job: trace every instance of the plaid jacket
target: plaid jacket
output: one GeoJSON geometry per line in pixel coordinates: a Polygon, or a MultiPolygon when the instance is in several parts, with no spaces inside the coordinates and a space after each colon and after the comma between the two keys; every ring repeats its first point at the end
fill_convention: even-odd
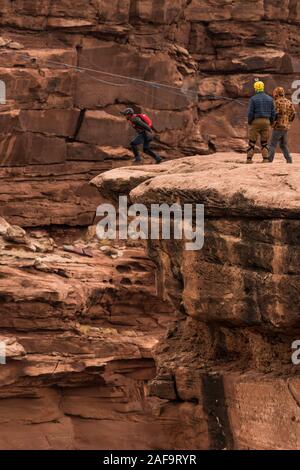
{"type": "Polygon", "coordinates": [[[289,130],[293,121],[294,121],[296,114],[294,106],[292,102],[283,96],[280,96],[275,99],[276,115],[276,119],[274,125],[274,129],[283,130],[289,130]]]}
{"type": "Polygon", "coordinates": [[[272,98],[264,92],[260,92],[253,96],[250,101],[249,105],[248,116],[248,124],[252,124],[253,120],[257,118],[266,118],[270,119],[271,124],[275,121],[276,115],[274,102],[272,98]]]}

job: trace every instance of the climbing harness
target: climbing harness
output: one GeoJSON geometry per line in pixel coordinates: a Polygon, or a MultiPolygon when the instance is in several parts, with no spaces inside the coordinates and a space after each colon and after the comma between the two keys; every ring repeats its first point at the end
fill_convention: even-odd
{"type": "Polygon", "coordinates": [[[248,155],[247,159],[248,161],[252,161],[252,159],[255,153],[255,149],[256,141],[251,141],[250,139],[249,144],[249,146],[247,150],[247,157],[248,155]]]}

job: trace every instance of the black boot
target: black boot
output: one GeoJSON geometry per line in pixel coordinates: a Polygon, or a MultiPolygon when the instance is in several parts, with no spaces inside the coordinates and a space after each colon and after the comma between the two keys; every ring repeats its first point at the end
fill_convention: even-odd
{"type": "Polygon", "coordinates": [[[146,149],[144,149],[144,151],[145,153],[153,158],[157,164],[161,163],[162,162],[162,158],[153,151],[152,149],[148,148],[146,149]]]}
{"type": "Polygon", "coordinates": [[[137,146],[133,145],[131,145],[131,148],[133,152],[135,158],[134,159],[134,163],[138,164],[141,163],[142,160],[140,155],[137,146]]]}
{"type": "Polygon", "coordinates": [[[253,162],[252,160],[255,153],[255,146],[256,142],[250,140],[249,142],[249,146],[247,150],[247,159],[246,163],[248,164],[252,164],[253,162]]]}

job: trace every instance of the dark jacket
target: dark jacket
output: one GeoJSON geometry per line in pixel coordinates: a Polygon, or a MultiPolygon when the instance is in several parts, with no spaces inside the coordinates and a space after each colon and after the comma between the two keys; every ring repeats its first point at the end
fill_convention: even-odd
{"type": "Polygon", "coordinates": [[[276,118],[276,112],[274,102],[272,97],[263,92],[261,92],[254,95],[251,99],[249,104],[248,115],[248,124],[252,124],[253,120],[259,118],[269,118],[272,124],[276,118]]]}
{"type": "Polygon", "coordinates": [[[131,123],[138,133],[148,132],[151,133],[152,131],[152,130],[143,120],[136,116],[131,119],[131,123]]]}

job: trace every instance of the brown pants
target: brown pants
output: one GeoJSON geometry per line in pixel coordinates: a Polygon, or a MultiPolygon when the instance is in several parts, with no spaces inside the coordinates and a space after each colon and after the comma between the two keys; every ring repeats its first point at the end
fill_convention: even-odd
{"type": "Polygon", "coordinates": [[[263,158],[266,159],[268,158],[268,143],[270,136],[270,120],[267,118],[257,118],[252,122],[249,133],[249,147],[247,151],[247,157],[252,160],[255,152],[255,146],[259,136],[260,138],[262,153],[263,158]]]}

